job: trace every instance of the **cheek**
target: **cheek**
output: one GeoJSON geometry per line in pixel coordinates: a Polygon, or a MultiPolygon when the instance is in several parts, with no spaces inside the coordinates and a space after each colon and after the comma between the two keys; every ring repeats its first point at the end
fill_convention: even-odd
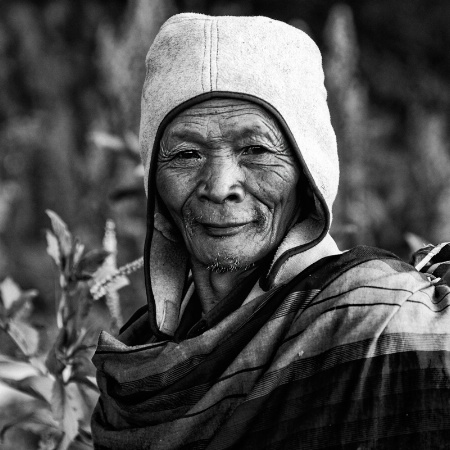
{"type": "Polygon", "coordinates": [[[187,176],[162,169],[157,171],[156,185],[157,191],[163,202],[173,216],[180,216],[182,207],[192,191],[192,183],[189,176],[187,176]]]}
{"type": "Polygon", "coordinates": [[[253,186],[252,194],[267,206],[273,213],[278,214],[287,212],[286,209],[291,210],[297,202],[297,188],[300,177],[300,173],[296,166],[283,164],[276,166],[268,167],[264,170],[252,171],[248,175],[249,185],[253,186]]]}

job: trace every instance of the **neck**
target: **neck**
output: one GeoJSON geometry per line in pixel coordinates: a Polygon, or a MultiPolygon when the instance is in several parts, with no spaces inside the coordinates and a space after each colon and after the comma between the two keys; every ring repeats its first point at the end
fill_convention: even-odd
{"type": "Polygon", "coordinates": [[[203,313],[207,313],[215,306],[219,303],[243,280],[255,270],[255,266],[249,269],[244,269],[236,271],[220,273],[209,270],[204,266],[194,262],[192,264],[192,271],[197,293],[202,306],[203,313]]]}

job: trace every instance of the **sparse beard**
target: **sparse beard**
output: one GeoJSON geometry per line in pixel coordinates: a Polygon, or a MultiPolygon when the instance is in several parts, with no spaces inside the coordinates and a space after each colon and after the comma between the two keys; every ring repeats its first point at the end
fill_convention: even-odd
{"type": "Polygon", "coordinates": [[[224,273],[234,272],[241,271],[245,271],[251,268],[255,265],[254,263],[242,264],[238,257],[229,255],[218,254],[215,259],[213,263],[207,266],[206,269],[212,272],[221,274],[224,273]]]}

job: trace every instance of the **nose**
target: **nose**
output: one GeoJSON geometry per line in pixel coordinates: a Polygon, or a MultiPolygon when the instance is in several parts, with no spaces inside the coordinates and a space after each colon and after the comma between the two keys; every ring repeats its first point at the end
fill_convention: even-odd
{"type": "Polygon", "coordinates": [[[207,200],[216,203],[234,202],[238,203],[244,200],[245,192],[243,185],[243,176],[242,171],[237,162],[233,157],[225,157],[217,157],[207,162],[202,171],[200,181],[198,185],[198,194],[201,200],[207,200]]]}

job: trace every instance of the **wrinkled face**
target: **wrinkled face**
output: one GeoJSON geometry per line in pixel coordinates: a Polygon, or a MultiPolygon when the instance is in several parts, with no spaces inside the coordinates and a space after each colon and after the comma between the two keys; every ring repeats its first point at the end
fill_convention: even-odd
{"type": "Polygon", "coordinates": [[[262,258],[276,248],[298,215],[299,209],[297,186],[300,175],[300,169],[287,141],[273,117],[259,106],[246,101],[230,99],[216,99],[203,102],[180,113],[166,128],[161,141],[157,171],[157,191],[180,231],[191,257],[200,264],[217,271],[236,270],[247,267],[262,258]]]}

